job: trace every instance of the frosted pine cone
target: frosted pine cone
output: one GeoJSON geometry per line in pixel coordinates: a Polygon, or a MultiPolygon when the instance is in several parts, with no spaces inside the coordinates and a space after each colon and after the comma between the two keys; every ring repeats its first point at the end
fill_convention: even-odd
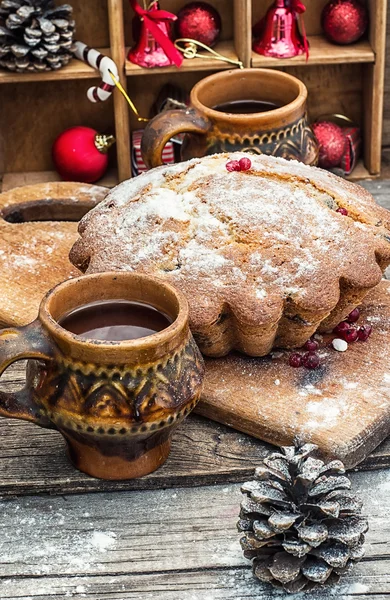
{"type": "Polygon", "coordinates": [[[261,580],[292,593],[310,589],[324,583],[334,583],[364,556],[364,534],[368,528],[367,519],[361,515],[362,502],[350,492],[351,483],[340,460],[334,460],[327,464],[310,456],[318,447],[312,444],[307,444],[299,448],[283,447],[281,453],[274,453],[263,460],[263,464],[255,470],[255,480],[244,483],[241,489],[246,496],[242,503],[238,529],[244,533],[240,541],[246,558],[253,559],[254,574],[261,580]]]}
{"type": "Polygon", "coordinates": [[[54,0],[0,0],[0,66],[9,70],[18,72],[31,71],[45,71],[58,69],[67,64],[72,58],[75,22],[72,18],[72,7],[67,4],[55,7],[54,0]]]}

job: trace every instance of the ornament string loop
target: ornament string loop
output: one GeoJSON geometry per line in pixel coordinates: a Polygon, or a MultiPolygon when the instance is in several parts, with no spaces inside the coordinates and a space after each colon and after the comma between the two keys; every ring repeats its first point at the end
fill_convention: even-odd
{"type": "Polygon", "coordinates": [[[173,43],[158,26],[159,23],[173,21],[177,20],[176,15],[164,10],[156,9],[158,10],[149,11],[150,7],[156,2],[152,2],[149,6],[149,10],[143,8],[138,4],[137,0],[130,0],[131,7],[144,23],[146,28],[161,47],[166,55],[177,67],[181,66],[183,58],[182,56],[173,43]]]}
{"type": "Polygon", "coordinates": [[[150,119],[146,118],[140,116],[136,107],[132,100],[130,98],[120,82],[110,70],[108,70],[109,73],[115,85],[125,98],[134,114],[136,115],[138,121],[141,122],[148,122],[149,120],[150,119]]]}
{"type": "Polygon", "coordinates": [[[206,55],[198,52],[198,46],[213,55],[215,59],[235,65],[242,69],[244,68],[243,63],[239,60],[232,59],[221,54],[217,52],[205,44],[199,41],[189,38],[177,38],[174,44],[177,49],[183,54],[184,58],[191,59],[196,58],[200,58],[205,59],[210,58],[206,55]]]}
{"type": "Polygon", "coordinates": [[[306,6],[299,0],[291,0],[290,9],[296,13],[296,17],[300,24],[303,41],[303,44],[306,57],[306,62],[309,57],[309,48],[306,31],[304,21],[304,19],[299,17],[306,11],[306,6]]]}

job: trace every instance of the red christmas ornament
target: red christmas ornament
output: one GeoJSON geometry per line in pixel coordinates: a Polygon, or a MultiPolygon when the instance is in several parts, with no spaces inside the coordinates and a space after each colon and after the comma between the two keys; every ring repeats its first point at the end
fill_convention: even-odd
{"type": "Polygon", "coordinates": [[[200,42],[212,48],[217,43],[221,30],[221,18],[217,10],[212,6],[205,2],[198,1],[191,2],[180,9],[177,16],[176,29],[178,38],[189,38],[200,42]]]}
{"type": "Polygon", "coordinates": [[[254,26],[252,31],[255,38],[253,46],[253,50],[259,54],[279,58],[289,58],[306,52],[307,59],[309,52],[307,39],[303,19],[300,20],[302,31],[302,36],[299,30],[298,23],[300,16],[305,12],[306,8],[300,0],[275,0],[274,4],[269,8],[266,15],[254,26]]]}
{"type": "Polygon", "coordinates": [[[66,130],[59,135],[54,142],[52,149],[52,157],[57,171],[64,180],[69,181],[77,181],[87,183],[93,183],[100,179],[104,174],[108,165],[108,149],[115,141],[114,136],[99,135],[97,131],[91,128],[82,126],[77,126],[66,130]]]}
{"type": "Polygon", "coordinates": [[[153,2],[148,9],[144,9],[138,4],[137,0],[130,0],[131,5],[136,14],[133,20],[133,37],[136,43],[129,51],[127,60],[146,68],[161,67],[170,66],[174,64],[178,67],[181,66],[183,59],[182,55],[173,44],[173,32],[172,23],[177,19],[176,15],[161,9],[160,11],[158,2],[153,2]]]}
{"type": "Polygon", "coordinates": [[[312,129],[319,144],[319,155],[318,166],[326,169],[338,166],[343,158],[347,145],[347,141],[343,131],[339,126],[332,122],[328,121],[318,121],[311,125],[312,129]]]}
{"type": "Polygon", "coordinates": [[[331,0],[323,9],[321,17],[321,23],[326,37],[332,42],[343,45],[355,42],[362,37],[366,30],[368,25],[368,12],[366,7],[360,0],[331,0]]]}

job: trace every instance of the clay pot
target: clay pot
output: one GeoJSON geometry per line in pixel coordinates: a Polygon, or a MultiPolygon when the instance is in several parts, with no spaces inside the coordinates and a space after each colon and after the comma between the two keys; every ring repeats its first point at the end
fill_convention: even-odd
{"type": "Polygon", "coordinates": [[[45,427],[58,429],[67,442],[70,458],[77,468],[93,476],[108,479],[127,479],[141,476],[151,472],[163,464],[169,454],[172,432],[177,425],[194,407],[199,400],[204,369],[203,360],[190,332],[188,324],[188,304],[183,294],[167,284],[151,277],[132,273],[117,272],[88,275],[62,282],[45,296],[40,306],[38,319],[24,327],[0,330],[0,375],[13,361],[30,358],[25,390],[11,394],[0,392],[0,415],[28,420],[45,427]],[[171,317],[172,325],[149,336],[129,341],[109,342],[82,338],[62,328],[58,322],[63,315],[76,308],[92,302],[112,299],[131,300],[151,305],[171,317]]]}
{"type": "Polygon", "coordinates": [[[317,164],[318,154],[318,146],[314,135],[308,123],[306,111],[307,89],[300,80],[276,69],[247,69],[223,71],[205,78],[198,82],[193,88],[190,95],[190,104],[187,110],[173,110],[160,113],[147,124],[143,135],[141,149],[144,161],[150,169],[162,164],[161,154],[166,143],[174,136],[185,132],[181,153],[182,160],[223,152],[242,151],[271,155],[297,160],[312,165],[317,164]],[[272,102],[280,107],[273,110],[249,114],[233,114],[214,110],[213,107],[230,102],[249,99],[272,102]]]}

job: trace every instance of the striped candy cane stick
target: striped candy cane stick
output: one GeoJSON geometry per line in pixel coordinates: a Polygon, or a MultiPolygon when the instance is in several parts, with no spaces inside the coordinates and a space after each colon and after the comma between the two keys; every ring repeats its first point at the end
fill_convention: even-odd
{"type": "Polygon", "coordinates": [[[112,59],[96,50],[79,41],[75,42],[75,48],[74,53],[77,58],[88,64],[92,67],[100,71],[102,81],[99,86],[94,86],[88,89],[87,94],[88,99],[93,103],[107,100],[115,87],[110,72],[111,72],[115,79],[118,80],[118,70],[115,63],[112,59]]]}

